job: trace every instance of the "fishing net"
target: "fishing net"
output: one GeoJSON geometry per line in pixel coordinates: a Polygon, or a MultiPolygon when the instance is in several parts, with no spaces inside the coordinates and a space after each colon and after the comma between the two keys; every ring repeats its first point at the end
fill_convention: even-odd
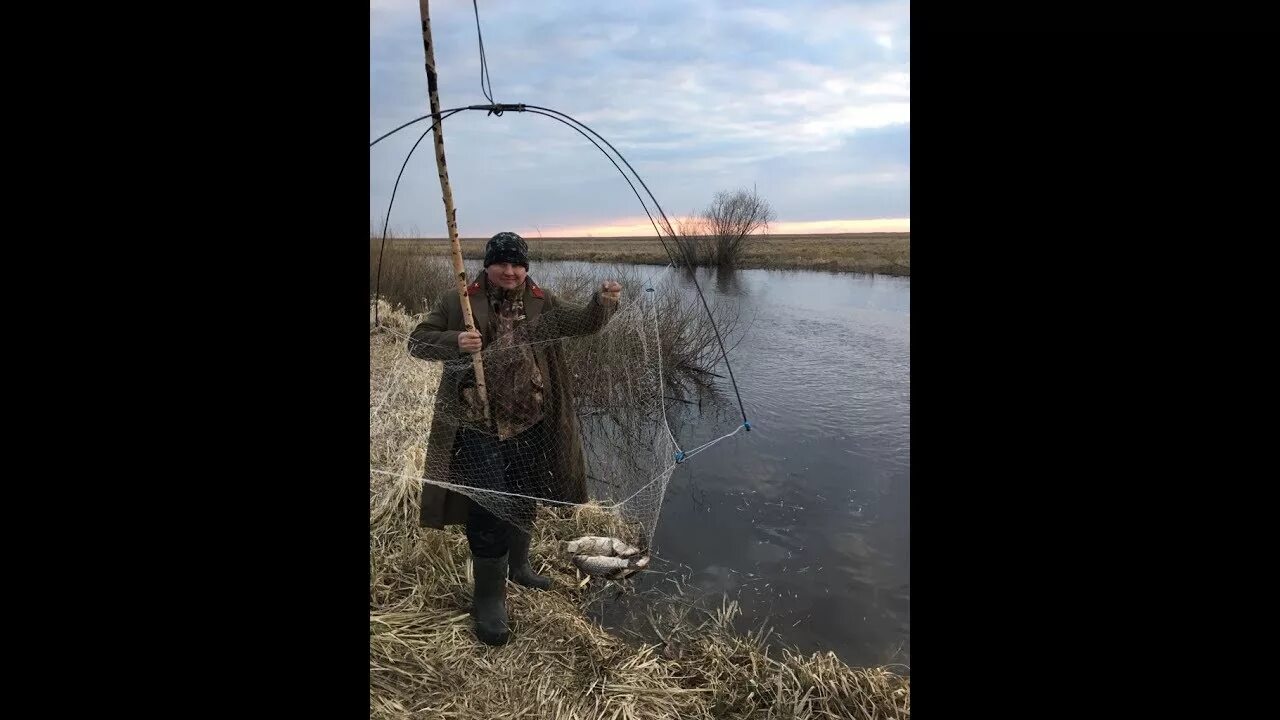
{"type": "MultiPolygon", "coordinates": [[[[706,340],[688,337],[700,324],[660,328],[662,283],[630,283],[618,304],[600,299],[597,282],[557,292],[542,288],[543,301],[510,307],[504,318],[482,287],[473,291],[472,306],[488,303],[476,320],[485,342],[479,356],[485,386],[482,400],[472,355],[458,350],[456,332],[441,331],[445,323],[414,322],[413,327],[388,325],[379,328],[396,342],[382,344],[380,352],[397,354],[389,372],[371,366],[371,482],[421,482],[469,497],[496,517],[528,530],[538,504],[563,508],[590,501],[617,514],[626,529],[620,539],[642,550],[650,547],[672,471],[688,454],[681,451],[667,421],[668,371],[677,348],[695,345],[712,350],[706,340]]],[[[441,497],[426,490],[424,503],[441,497]]]]}

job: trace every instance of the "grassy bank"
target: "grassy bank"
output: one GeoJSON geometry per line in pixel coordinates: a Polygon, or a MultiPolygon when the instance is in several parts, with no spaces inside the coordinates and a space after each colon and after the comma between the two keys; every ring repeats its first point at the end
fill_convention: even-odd
{"type": "MultiPolygon", "coordinates": [[[[910,276],[910,233],[858,233],[852,234],[767,235],[753,242],[744,254],[740,268],[808,269],[910,276]]],[[[528,238],[532,260],[577,260],[614,263],[668,263],[668,257],[656,236],[618,238],[528,238]]],[[[395,239],[387,242],[410,247],[423,254],[446,255],[451,251],[448,239],[395,239]]],[[[464,258],[479,260],[483,258],[484,239],[462,239],[464,258]]]]}
{"type": "Polygon", "coordinates": [[[589,619],[587,609],[605,590],[596,579],[585,585],[564,551],[565,541],[585,534],[616,534],[619,517],[589,505],[557,513],[541,510],[530,555],[536,570],[554,579],[554,589],[540,593],[508,582],[508,608],[513,630],[512,642],[494,649],[476,642],[470,622],[471,580],[466,539],[458,526],[441,531],[418,529],[418,483],[435,384],[439,379],[439,365],[405,358],[403,339],[417,318],[383,308],[384,329],[370,333],[371,466],[403,468],[404,477],[370,474],[370,712],[376,718],[767,718],[910,718],[910,684],[889,668],[850,668],[830,653],[802,654],[768,647],[768,632],[742,634],[734,630],[735,602],[702,609],[678,602],[654,602],[648,618],[654,634],[649,640],[610,633],[589,619]]]}

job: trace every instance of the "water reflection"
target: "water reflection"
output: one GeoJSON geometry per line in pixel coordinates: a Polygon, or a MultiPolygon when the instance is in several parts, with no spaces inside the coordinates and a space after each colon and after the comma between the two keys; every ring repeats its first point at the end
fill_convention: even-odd
{"type": "MultiPolygon", "coordinates": [[[[696,278],[710,301],[727,297],[737,303],[742,331],[730,358],[753,431],[736,434],[676,467],[665,499],[653,549],[669,568],[682,568],[690,587],[713,598],[724,592],[739,600],[745,612],[739,623],[749,629],[767,621],[782,639],[806,652],[831,649],[852,665],[910,661],[910,279],[801,271],[744,270],[731,272],[700,269],[696,278]]],[[[732,390],[722,380],[719,402],[706,397],[671,403],[670,424],[681,446],[691,448],[734,430],[742,422],[732,390]]],[[[693,281],[680,271],[659,275],[669,288],[690,294],[693,281]]],[[[657,571],[637,583],[637,588],[671,584],[657,571]]]]}

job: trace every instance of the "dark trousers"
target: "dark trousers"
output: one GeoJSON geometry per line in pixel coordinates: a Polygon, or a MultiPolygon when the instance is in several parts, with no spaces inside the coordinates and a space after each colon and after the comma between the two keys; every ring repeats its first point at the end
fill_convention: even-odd
{"type": "Polygon", "coordinates": [[[544,497],[549,486],[550,448],[547,422],[543,420],[519,435],[499,442],[495,436],[464,427],[459,429],[456,444],[457,451],[452,465],[457,469],[458,483],[479,489],[489,489],[529,496],[521,497],[480,492],[472,495],[471,507],[466,525],[466,534],[472,555],[479,558],[496,558],[508,553],[513,533],[531,530],[536,511],[534,497],[544,497]]]}

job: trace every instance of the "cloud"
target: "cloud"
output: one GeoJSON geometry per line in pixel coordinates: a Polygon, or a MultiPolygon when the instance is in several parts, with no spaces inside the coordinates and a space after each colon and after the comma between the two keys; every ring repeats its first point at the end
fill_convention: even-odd
{"type": "MultiPolygon", "coordinates": [[[[909,4],[904,2],[730,2],[669,0],[641,3],[520,2],[491,0],[479,3],[486,53],[497,101],[538,104],[562,110],[593,127],[625,154],[667,210],[679,214],[704,206],[718,190],[758,183],[785,223],[909,217],[909,4]]],[[[579,134],[543,116],[508,114],[500,118],[470,111],[445,122],[446,152],[464,234],[484,235],[507,227],[600,226],[635,217],[640,208],[634,194],[611,164],[579,134]]],[[[370,138],[428,111],[417,2],[380,0],[370,5],[370,138]]],[[[471,2],[432,2],[432,28],[444,107],[481,103],[480,68],[471,2]]],[[[443,212],[429,137],[415,154],[398,191],[393,226],[443,233],[443,212]]],[[[384,214],[395,176],[424,124],[378,144],[371,152],[371,218],[384,214]]]]}

